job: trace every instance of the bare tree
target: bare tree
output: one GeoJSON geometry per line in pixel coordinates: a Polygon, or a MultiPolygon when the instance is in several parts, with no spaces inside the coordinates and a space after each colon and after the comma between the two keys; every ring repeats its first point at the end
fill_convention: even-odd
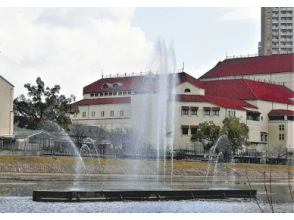
{"type": "Polygon", "coordinates": [[[87,136],[88,132],[88,127],[82,124],[78,123],[75,123],[69,126],[70,131],[70,135],[73,139],[76,146],[80,147],[82,146],[83,138],[84,140],[87,136]]]}
{"type": "Polygon", "coordinates": [[[101,125],[97,126],[90,126],[88,129],[88,136],[94,140],[97,144],[102,143],[100,142],[106,139],[109,139],[109,134],[106,130],[106,125],[101,125]]]}

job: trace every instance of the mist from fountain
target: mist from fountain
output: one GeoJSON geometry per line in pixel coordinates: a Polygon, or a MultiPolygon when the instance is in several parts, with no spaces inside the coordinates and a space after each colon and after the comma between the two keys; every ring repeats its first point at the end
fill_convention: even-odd
{"type": "Polygon", "coordinates": [[[43,130],[47,132],[50,132],[51,135],[54,139],[55,144],[60,143],[61,145],[65,145],[71,153],[72,155],[75,159],[75,175],[74,179],[73,184],[76,188],[80,188],[80,182],[82,170],[85,166],[82,158],[80,154],[80,150],[77,148],[72,139],[66,132],[63,128],[56,123],[48,120],[43,123],[43,130]]]}

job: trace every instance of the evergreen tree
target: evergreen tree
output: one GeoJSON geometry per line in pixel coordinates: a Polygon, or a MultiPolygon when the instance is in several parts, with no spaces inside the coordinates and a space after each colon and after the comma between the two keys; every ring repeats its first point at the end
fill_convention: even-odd
{"type": "Polygon", "coordinates": [[[40,129],[46,120],[52,121],[58,123],[62,127],[66,129],[71,122],[69,114],[75,114],[79,112],[78,108],[70,103],[76,100],[72,94],[70,98],[67,98],[63,95],[59,95],[60,87],[58,84],[51,88],[47,87],[45,89],[45,84],[39,76],[36,80],[36,85],[32,85],[28,83],[23,86],[28,90],[28,99],[23,94],[14,99],[13,103],[14,117],[14,122],[19,124],[17,125],[22,128],[35,129],[33,130],[40,129]]]}
{"type": "Polygon", "coordinates": [[[233,154],[235,154],[236,150],[243,146],[241,145],[246,145],[247,143],[248,136],[249,132],[249,127],[244,123],[242,123],[240,118],[232,117],[226,117],[223,121],[223,126],[221,130],[221,134],[226,134],[231,143],[232,147],[233,154]]]}

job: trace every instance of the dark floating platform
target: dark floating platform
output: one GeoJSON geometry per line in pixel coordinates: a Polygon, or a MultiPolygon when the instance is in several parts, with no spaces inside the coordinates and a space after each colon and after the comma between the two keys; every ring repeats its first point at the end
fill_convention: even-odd
{"type": "Polygon", "coordinates": [[[204,199],[215,199],[238,198],[255,198],[258,190],[224,189],[191,189],[189,190],[120,190],[86,191],[33,191],[33,201],[58,202],[72,202],[95,201],[121,201],[128,200],[139,201],[143,201],[176,200],[181,200],[204,199]]]}

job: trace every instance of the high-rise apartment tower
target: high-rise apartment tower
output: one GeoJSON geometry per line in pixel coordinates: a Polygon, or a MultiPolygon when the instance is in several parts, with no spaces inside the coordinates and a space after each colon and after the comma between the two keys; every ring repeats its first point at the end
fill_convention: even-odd
{"type": "Polygon", "coordinates": [[[294,7],[261,7],[261,42],[259,42],[258,52],[260,56],[261,55],[279,54],[286,53],[293,53],[293,46],[294,40],[293,42],[294,37],[293,32],[293,11],[294,7]]]}

